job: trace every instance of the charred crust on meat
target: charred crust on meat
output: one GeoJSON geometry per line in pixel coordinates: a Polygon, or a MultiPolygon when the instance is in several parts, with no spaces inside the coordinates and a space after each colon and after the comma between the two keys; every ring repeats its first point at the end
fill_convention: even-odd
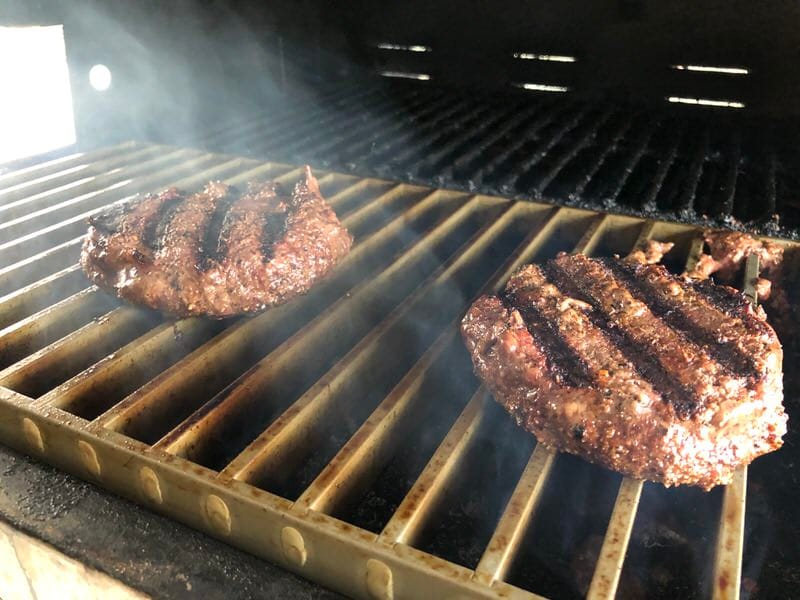
{"type": "Polygon", "coordinates": [[[507,289],[501,296],[502,303],[510,310],[516,309],[522,317],[526,327],[533,337],[541,343],[547,360],[547,367],[556,381],[576,386],[589,385],[594,381],[593,377],[584,361],[579,357],[546,319],[542,317],[536,307],[520,298],[520,290],[507,289]]]}
{"type": "Polygon", "coordinates": [[[211,217],[206,224],[205,233],[201,236],[202,240],[198,263],[200,270],[206,271],[213,265],[220,262],[225,256],[227,249],[224,243],[222,234],[225,222],[238,195],[236,188],[231,186],[226,193],[216,204],[211,217]]]}
{"type": "Polygon", "coordinates": [[[179,205],[187,199],[181,192],[174,194],[170,194],[155,212],[145,225],[141,239],[143,245],[154,251],[160,250],[164,244],[164,235],[179,205]]]}
{"type": "Polygon", "coordinates": [[[262,253],[268,259],[272,258],[276,243],[282,238],[286,230],[289,217],[285,211],[266,212],[262,232],[262,253]]]}
{"type": "Polygon", "coordinates": [[[107,234],[114,233],[120,230],[124,218],[130,210],[131,206],[131,202],[125,202],[111,207],[97,214],[90,216],[88,219],[89,224],[93,226],[99,231],[107,234]]]}
{"type": "Polygon", "coordinates": [[[725,314],[740,319],[764,335],[770,335],[772,329],[765,321],[756,317],[751,303],[743,293],[726,285],[721,285],[709,280],[689,280],[688,284],[704,296],[712,304],[725,314]]]}
{"type": "Polygon", "coordinates": [[[586,291],[586,287],[563,272],[555,261],[550,261],[543,268],[549,280],[560,289],[565,296],[576,298],[591,305],[594,309],[586,314],[591,321],[625,357],[641,377],[655,384],[658,390],[662,393],[663,399],[673,406],[680,419],[688,419],[699,406],[699,402],[695,395],[668,373],[658,361],[650,355],[649,349],[634,340],[630,334],[610,321],[598,306],[596,301],[586,291]]]}
{"type": "Polygon", "coordinates": [[[644,265],[609,259],[601,259],[600,261],[628,290],[632,295],[646,304],[653,313],[690,342],[709,350],[717,360],[732,372],[745,377],[754,377],[758,375],[756,366],[753,359],[740,353],[736,348],[724,343],[711,332],[707,332],[694,324],[671,305],[657,297],[655,292],[642,276],[645,271],[656,271],[662,280],[671,281],[672,277],[662,265],[644,265]]]}

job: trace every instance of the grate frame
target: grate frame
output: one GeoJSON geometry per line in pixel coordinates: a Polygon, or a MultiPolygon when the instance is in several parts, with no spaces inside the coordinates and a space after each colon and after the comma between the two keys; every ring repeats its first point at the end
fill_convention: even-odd
{"type": "MultiPolygon", "coordinates": [[[[0,369],[0,438],[1,442],[340,592],[362,598],[443,597],[542,598],[505,581],[557,457],[554,452],[536,444],[474,570],[415,548],[415,537],[455,473],[492,401],[483,388],[477,388],[384,528],[377,534],[330,515],[351,487],[375,474],[413,414],[413,399],[437,361],[457,338],[457,319],[446,319],[422,354],[371,411],[294,501],[258,487],[252,481],[303,446],[304,436],[322,423],[334,406],[332,396],[418,303],[467,271],[505,231],[528,228],[472,296],[500,288],[514,269],[538,255],[549,241],[569,229],[573,252],[593,253],[612,237],[629,250],[650,238],[683,240],[689,266],[702,249],[701,230],[690,225],[468,193],[318,171],[323,189],[348,226],[358,228],[374,219],[383,219],[356,246],[341,270],[352,275],[353,287],[322,284],[331,304],[233,380],[246,385],[277,372],[306,355],[315,341],[336,333],[339,320],[365,305],[438,242],[471,218],[484,221],[450,256],[409,289],[400,301],[367,323],[364,335],[304,393],[279,408],[276,418],[223,469],[213,470],[193,460],[187,448],[226,418],[230,405],[248,411],[247,395],[224,394],[220,403],[181,413],[178,423],[151,445],[130,437],[130,423],[151,411],[175,409],[164,400],[170,385],[198,375],[207,365],[203,356],[222,356],[249,340],[277,326],[288,314],[312,312],[313,301],[302,300],[222,328],[196,318],[170,323],[147,311],[125,306],[109,309],[94,286],[57,291],[58,282],[74,275],[75,265],[64,266],[53,257],[79,251],[74,224],[110,203],[121,201],[115,169],[133,169],[142,176],[123,179],[125,191],[150,191],[168,184],[191,188],[212,177],[224,177],[233,184],[255,177],[274,177],[288,183],[300,177],[299,167],[129,142],[97,153],[64,158],[20,172],[0,175],[0,208],[28,202],[30,197],[54,197],[53,206],[42,205],[29,222],[18,238],[0,243],[0,250],[24,248],[0,266],[0,282],[8,282],[44,265],[56,270],[0,297],[0,356],[11,357],[0,369]],[[414,242],[391,255],[389,270],[369,281],[355,282],[360,269],[386,244],[387,236],[438,207],[442,214],[414,242]],[[114,393],[112,382],[148,356],[160,365],[155,373],[143,373],[131,392],[85,419],[75,405],[93,393],[114,393]],[[162,154],[166,168],[154,173],[127,163],[162,154]],[[87,322],[69,333],[55,326],[71,319],[87,322]],[[57,386],[41,382],[43,374],[61,368],[57,386]],[[182,344],[186,347],[171,364],[167,357],[182,344]]],[[[622,480],[589,591],[589,598],[614,598],[642,488],[642,481],[622,480]]],[[[725,490],[714,576],[714,598],[737,598],[742,551],[746,474],[744,469],[725,490]]],[[[744,288],[751,298],[758,264],[748,261],[744,288]]]]}

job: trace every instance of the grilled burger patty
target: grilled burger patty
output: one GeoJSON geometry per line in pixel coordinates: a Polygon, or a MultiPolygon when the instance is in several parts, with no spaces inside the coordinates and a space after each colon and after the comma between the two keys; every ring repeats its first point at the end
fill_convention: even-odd
{"type": "Polygon", "coordinates": [[[501,297],[483,296],[474,303],[462,322],[462,333],[478,376],[521,426],[534,434],[541,443],[582,457],[632,477],[659,481],[667,485],[690,484],[708,488],[730,482],[734,469],[781,446],[787,419],[782,406],[782,349],[761,308],[753,308],[743,295],[732,288],[672,275],[663,266],[634,261],[563,254],[543,266],[527,265],[514,274],[501,297]]]}
{"type": "Polygon", "coordinates": [[[307,166],[305,180],[297,184],[291,195],[284,194],[275,182],[250,184],[244,194],[221,182],[210,182],[203,191],[190,195],[171,189],[92,217],[81,255],[82,266],[93,282],[126,300],[181,317],[201,315],[219,318],[260,311],[308,291],[313,284],[328,273],[351,248],[352,238],[321,195],[317,181],[307,166]]]}

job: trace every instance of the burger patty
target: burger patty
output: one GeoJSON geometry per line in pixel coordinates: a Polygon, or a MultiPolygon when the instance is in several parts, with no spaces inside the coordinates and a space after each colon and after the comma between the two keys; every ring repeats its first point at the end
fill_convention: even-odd
{"type": "Polygon", "coordinates": [[[563,254],[543,265],[527,265],[513,275],[502,296],[483,296],[474,303],[463,320],[462,333],[478,376],[521,426],[535,435],[541,443],[579,456],[632,477],[662,482],[666,485],[689,484],[708,488],[730,482],[734,469],[781,446],[787,419],[782,406],[782,348],[762,309],[753,307],[744,295],[729,287],[672,275],[664,267],[641,260],[598,259],[563,254]]]}
{"type": "Polygon", "coordinates": [[[182,317],[199,315],[220,318],[259,311],[282,303],[309,290],[313,284],[330,272],[349,251],[353,239],[320,193],[317,181],[307,166],[304,180],[297,184],[292,194],[285,194],[275,182],[251,183],[243,194],[231,186],[212,181],[199,193],[188,195],[174,188],[93,216],[82,250],[81,265],[94,283],[128,301],[182,317]]]}

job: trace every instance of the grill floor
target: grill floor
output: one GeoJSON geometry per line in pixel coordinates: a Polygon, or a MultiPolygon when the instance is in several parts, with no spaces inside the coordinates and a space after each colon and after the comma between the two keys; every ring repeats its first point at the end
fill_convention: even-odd
{"type": "MultiPolygon", "coordinates": [[[[399,586],[412,585],[413,573],[446,572],[446,579],[425,578],[426,585],[459,585],[442,591],[568,598],[583,596],[599,576],[621,567],[620,597],[706,597],[717,584],[714,560],[721,507],[731,488],[710,493],[633,482],[582,461],[538,447],[480,388],[455,327],[472,297],[498,287],[517,265],[576,250],[596,255],[624,254],[647,236],[677,243],[665,264],[678,273],[698,250],[699,231],[692,227],[328,173],[318,173],[323,190],[357,240],[352,253],[331,278],[294,302],[248,319],[168,321],[158,314],[124,305],[89,285],[76,265],[86,214],[134,194],[172,185],[194,190],[213,177],[235,184],[254,177],[275,177],[287,184],[301,177],[298,168],[162,147],[130,144],[44,165],[28,173],[0,176],[0,211],[20,212],[0,225],[0,438],[1,439],[342,591],[363,596],[363,553],[390,563],[399,586]],[[295,523],[310,547],[307,564],[297,565],[282,539],[285,522],[295,523]],[[632,528],[631,542],[609,529],[609,520],[632,528]],[[623,491],[642,489],[641,501],[625,505],[623,491]],[[319,563],[338,553],[349,558],[333,565],[319,563]]],[[[744,575],[767,591],[794,576],[797,528],[796,429],[791,420],[787,448],[755,462],[749,473],[744,575]]],[[[615,584],[592,596],[613,597],[615,584]]],[[[789,381],[787,398],[798,389],[789,381]]]]}

